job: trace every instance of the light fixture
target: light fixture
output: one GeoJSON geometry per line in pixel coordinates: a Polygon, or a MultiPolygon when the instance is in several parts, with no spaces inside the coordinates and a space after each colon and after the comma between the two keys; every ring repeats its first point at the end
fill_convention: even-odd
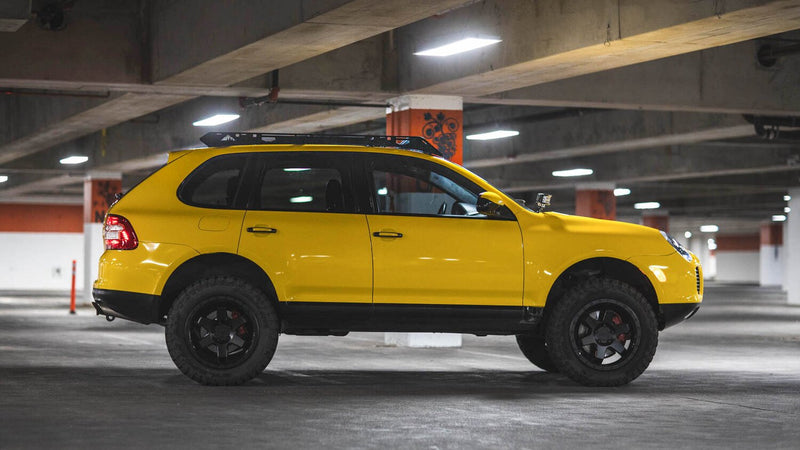
{"type": "Polygon", "coordinates": [[[708,239],[707,243],[708,245],[708,249],[712,251],[717,249],[717,245],[715,240],[713,239],[708,239]]]}
{"type": "Polygon", "coordinates": [[[388,189],[385,187],[378,189],[377,193],[380,195],[388,195],[388,189]]]}
{"type": "Polygon", "coordinates": [[[298,197],[293,197],[289,199],[290,203],[296,204],[299,203],[308,203],[313,201],[313,197],[309,196],[296,196],[298,197]]]}
{"type": "Polygon", "coordinates": [[[0,183],[6,182],[8,180],[8,176],[2,175],[0,175],[0,183]]]}
{"type": "Polygon", "coordinates": [[[783,198],[783,200],[788,202],[789,201],[791,200],[791,196],[789,195],[784,195],[783,198]]]}
{"type": "Polygon", "coordinates": [[[466,38],[434,48],[414,53],[414,55],[423,56],[445,57],[473,50],[501,42],[501,39],[471,38],[466,38]]]}
{"type": "Polygon", "coordinates": [[[310,170],[310,168],[284,168],[283,171],[286,172],[301,172],[310,170]]]}
{"type": "Polygon", "coordinates": [[[90,159],[86,156],[79,156],[75,155],[77,156],[71,156],[63,158],[60,161],[61,164],[68,165],[72,165],[84,163],[90,159]]]}
{"type": "Polygon", "coordinates": [[[497,130],[489,132],[469,135],[465,137],[468,140],[491,140],[495,139],[511,137],[519,135],[519,131],[509,130],[497,130]]]}
{"type": "Polygon", "coordinates": [[[193,122],[193,126],[203,127],[208,126],[213,126],[222,124],[230,122],[239,118],[240,116],[237,114],[219,114],[200,120],[193,122]]]}
{"type": "Polygon", "coordinates": [[[685,231],[684,236],[686,239],[690,239],[692,237],[692,233],[689,231],[685,231]]]}
{"type": "Polygon", "coordinates": [[[772,217],[772,221],[775,222],[783,222],[787,220],[787,217],[784,215],[773,215],[772,217]]]}
{"type": "Polygon", "coordinates": [[[660,203],[658,202],[643,202],[639,203],[634,203],[634,208],[638,210],[643,210],[656,209],[660,208],[660,203]]]}
{"type": "Polygon", "coordinates": [[[787,206],[788,207],[784,207],[784,213],[789,213],[791,212],[791,208],[787,206]]]}
{"type": "Polygon", "coordinates": [[[701,232],[712,233],[717,232],[719,229],[718,225],[710,224],[708,225],[703,225],[699,228],[701,232]]]}
{"type": "Polygon", "coordinates": [[[614,190],[614,195],[618,197],[621,196],[626,196],[630,194],[631,190],[627,188],[617,188],[615,189],[614,190]]]}
{"type": "Polygon", "coordinates": [[[558,177],[572,177],[585,176],[593,174],[593,169],[577,168],[575,169],[561,170],[552,172],[552,175],[558,177]]]}

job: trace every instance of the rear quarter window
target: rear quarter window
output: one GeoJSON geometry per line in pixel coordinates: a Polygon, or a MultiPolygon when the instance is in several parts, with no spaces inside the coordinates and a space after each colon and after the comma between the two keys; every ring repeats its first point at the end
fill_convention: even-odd
{"type": "Polygon", "coordinates": [[[239,155],[223,155],[212,158],[200,165],[185,178],[178,191],[178,197],[184,203],[194,206],[213,208],[232,209],[236,203],[236,198],[242,184],[242,177],[247,159],[247,155],[241,154],[239,155]]]}

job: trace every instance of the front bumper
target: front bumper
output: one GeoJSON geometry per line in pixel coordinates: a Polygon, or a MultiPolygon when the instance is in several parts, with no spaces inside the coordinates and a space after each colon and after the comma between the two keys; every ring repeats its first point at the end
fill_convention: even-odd
{"type": "Polygon", "coordinates": [[[685,304],[660,304],[659,306],[661,310],[661,321],[663,321],[663,329],[664,329],[682,322],[692,317],[700,308],[700,303],[687,303],[685,304]]]}
{"type": "Polygon", "coordinates": [[[130,292],[101,289],[94,288],[92,292],[95,301],[92,303],[96,310],[98,315],[103,315],[121,318],[144,324],[157,323],[163,322],[160,312],[160,296],[130,292]]]}

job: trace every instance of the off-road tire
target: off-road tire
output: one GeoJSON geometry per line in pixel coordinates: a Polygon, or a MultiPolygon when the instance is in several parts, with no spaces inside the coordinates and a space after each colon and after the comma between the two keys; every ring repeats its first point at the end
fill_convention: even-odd
{"type": "Polygon", "coordinates": [[[658,339],[658,323],[653,309],[641,293],[629,285],[620,281],[603,278],[592,278],[568,290],[563,297],[555,300],[546,325],[546,337],[550,358],[559,371],[574,381],[587,386],[618,386],[626,384],[637,378],[649,365],[655,353],[658,339]],[[622,353],[616,350],[624,348],[622,353]]]}
{"type": "Polygon", "coordinates": [[[516,336],[517,343],[524,356],[533,364],[537,367],[547,372],[554,373],[558,373],[558,369],[553,362],[549,355],[547,345],[544,337],[533,335],[521,334],[516,336]]]}
{"type": "Polygon", "coordinates": [[[204,385],[238,385],[253,379],[261,373],[273,357],[277,344],[280,323],[275,309],[265,293],[242,280],[228,276],[215,276],[202,279],[190,285],[179,294],[168,314],[165,330],[167,348],[174,363],[186,376],[204,385]]]}

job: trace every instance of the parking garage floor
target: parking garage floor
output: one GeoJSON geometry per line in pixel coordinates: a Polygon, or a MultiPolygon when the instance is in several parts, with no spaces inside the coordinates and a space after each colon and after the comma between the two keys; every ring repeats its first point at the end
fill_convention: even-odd
{"type": "Polygon", "coordinates": [[[381,334],[358,333],[345,337],[282,337],[274,360],[261,377],[242,387],[203,387],[184,377],[173,365],[166,351],[162,327],[137,325],[120,320],[109,323],[83,307],[74,316],[67,314],[67,298],[0,296],[0,448],[402,448],[573,448],[577,446],[675,448],[796,448],[800,439],[800,307],[786,305],[785,295],[776,289],[708,284],[705,303],[695,318],[662,333],[653,365],[633,384],[619,388],[584,388],[560,376],[538,371],[523,358],[512,337],[465,337],[462,349],[409,349],[383,346],[381,334]]]}

